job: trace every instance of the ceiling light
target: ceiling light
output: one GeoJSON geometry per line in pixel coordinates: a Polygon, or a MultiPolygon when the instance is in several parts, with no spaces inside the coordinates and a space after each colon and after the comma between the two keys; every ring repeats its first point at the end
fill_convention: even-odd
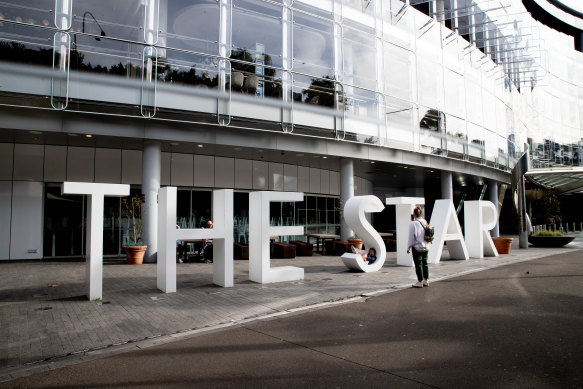
{"type": "Polygon", "coordinates": [[[369,162],[372,164],[373,164],[376,162],[374,161],[369,162]]]}
{"type": "Polygon", "coordinates": [[[197,147],[199,148],[203,148],[203,145],[202,144],[198,144],[197,147]]]}
{"type": "Polygon", "coordinates": [[[321,157],[324,159],[325,159],[329,158],[326,156],[321,157]]]}
{"type": "Polygon", "coordinates": [[[36,135],[40,135],[43,133],[40,131],[32,130],[28,132],[31,134],[36,135]]]}
{"type": "Polygon", "coordinates": [[[92,138],[94,136],[90,134],[86,134],[85,137],[90,138],[92,138]]]}
{"type": "Polygon", "coordinates": [[[79,134],[69,133],[68,132],[68,136],[75,137],[79,136],[77,135],[79,134]]]}

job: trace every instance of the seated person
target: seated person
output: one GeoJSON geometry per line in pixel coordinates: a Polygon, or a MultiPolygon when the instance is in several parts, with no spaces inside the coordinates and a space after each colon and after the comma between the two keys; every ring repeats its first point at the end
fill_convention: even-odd
{"type": "MultiPolygon", "coordinates": [[[[183,263],[183,259],[181,258],[187,259],[188,248],[187,243],[178,240],[176,241],[177,257],[177,263],[183,263]]],[[[176,229],[180,229],[179,225],[177,223],[176,228],[176,229]]]]}
{"type": "Polygon", "coordinates": [[[351,251],[356,254],[360,254],[362,256],[363,260],[366,264],[371,264],[375,262],[377,258],[376,255],[376,251],[374,248],[370,248],[367,255],[366,250],[360,250],[353,246],[351,246],[351,251]]]}

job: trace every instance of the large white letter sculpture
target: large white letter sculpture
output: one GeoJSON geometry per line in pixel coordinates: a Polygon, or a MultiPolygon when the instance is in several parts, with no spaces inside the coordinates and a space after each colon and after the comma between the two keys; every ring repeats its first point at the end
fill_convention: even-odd
{"type": "Polygon", "coordinates": [[[425,199],[421,197],[395,197],[393,198],[386,198],[386,205],[396,205],[396,220],[397,242],[397,264],[403,266],[413,266],[413,260],[411,255],[406,253],[407,249],[408,241],[409,227],[411,219],[410,217],[416,204],[421,205],[425,204],[425,199]]]}
{"type": "Polygon", "coordinates": [[[261,191],[250,193],[249,198],[249,280],[260,283],[269,283],[298,280],[304,278],[304,272],[303,268],[287,266],[270,268],[270,236],[293,235],[304,235],[304,226],[270,226],[270,202],[298,202],[303,200],[303,193],[299,192],[280,192],[261,191]]]}
{"type": "Polygon", "coordinates": [[[214,228],[210,229],[176,229],[176,205],[177,191],[176,187],[163,187],[159,191],[158,245],[159,249],[157,259],[157,288],[166,293],[176,292],[176,240],[207,239],[213,239],[213,283],[225,287],[232,287],[234,283],[233,270],[233,189],[213,190],[213,206],[212,215],[214,228]]]}
{"type": "Polygon", "coordinates": [[[467,247],[469,256],[473,258],[482,258],[485,256],[493,256],[497,258],[498,254],[493,242],[489,231],[495,227],[497,220],[497,211],[493,203],[489,201],[465,201],[464,206],[465,232],[465,240],[467,247]]]}
{"type": "Polygon", "coordinates": [[[358,237],[362,239],[367,249],[374,248],[376,252],[377,259],[373,264],[367,265],[360,254],[346,253],[341,257],[345,265],[350,269],[366,272],[378,271],[384,264],[386,257],[386,250],[385,245],[381,237],[378,233],[366,219],[365,212],[381,212],[384,208],[384,204],[375,196],[370,195],[366,196],[356,196],[349,199],[346,203],[344,209],[344,218],[346,222],[358,237]]]}
{"type": "Polygon", "coordinates": [[[113,196],[120,197],[130,195],[130,185],[74,182],[63,182],[62,187],[62,194],[70,194],[87,195],[87,205],[88,211],[86,235],[86,277],[87,297],[91,300],[95,300],[102,299],[103,255],[103,228],[104,196],[113,196]]]}
{"type": "Polygon", "coordinates": [[[435,234],[433,243],[429,245],[428,263],[437,263],[440,261],[444,243],[447,242],[450,256],[453,259],[461,259],[466,260],[469,258],[463,234],[456,213],[453,203],[451,199],[442,199],[435,202],[430,224],[435,226],[435,234]]]}

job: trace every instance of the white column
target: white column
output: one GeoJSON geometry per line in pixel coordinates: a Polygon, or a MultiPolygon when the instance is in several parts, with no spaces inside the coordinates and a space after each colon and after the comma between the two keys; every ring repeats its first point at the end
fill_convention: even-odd
{"type": "MultiPolygon", "coordinates": [[[[354,172],[353,161],[350,159],[341,159],[340,164],[340,193],[341,209],[344,209],[345,205],[348,200],[354,196],[354,172]]],[[[354,234],[351,229],[344,219],[342,216],[341,221],[341,241],[348,241],[346,240],[354,234]]]]}
{"type": "Polygon", "coordinates": [[[142,162],[142,192],[145,198],[142,210],[143,232],[143,240],[148,246],[144,256],[144,262],[151,263],[156,262],[156,256],[158,249],[157,238],[158,214],[158,192],[160,187],[161,175],[161,143],[158,141],[145,141],[142,162]]]}
{"type": "Polygon", "coordinates": [[[453,199],[452,178],[452,172],[448,171],[442,171],[441,174],[441,199],[453,199]]]}
{"type": "Polygon", "coordinates": [[[491,181],[488,183],[489,187],[489,200],[494,204],[496,211],[496,224],[492,230],[491,231],[491,236],[494,237],[499,237],[499,224],[498,217],[499,213],[498,204],[499,197],[498,188],[498,183],[495,181],[491,181]]]}

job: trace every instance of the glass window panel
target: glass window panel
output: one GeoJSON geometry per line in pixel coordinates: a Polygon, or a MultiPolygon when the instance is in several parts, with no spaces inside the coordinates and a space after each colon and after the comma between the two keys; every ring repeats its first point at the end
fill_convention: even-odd
{"type": "Polygon", "coordinates": [[[480,162],[484,159],[485,154],[484,141],[484,135],[483,128],[472,124],[468,122],[467,126],[469,147],[468,154],[470,158],[480,162]]]}
{"type": "Polygon", "coordinates": [[[143,46],[136,44],[104,38],[97,40],[94,36],[73,35],[73,40],[71,44],[71,52],[69,82],[69,108],[73,110],[82,110],[132,115],[140,115],[139,107],[143,64],[143,46]],[[108,104],[94,104],[95,101],[107,102],[108,104]]]}
{"type": "Polygon", "coordinates": [[[192,218],[193,228],[197,228],[206,227],[206,221],[211,220],[212,191],[192,191],[192,203],[191,207],[192,211],[192,218]]]}
{"type": "Polygon", "coordinates": [[[121,227],[120,223],[121,219],[120,210],[120,205],[121,199],[117,197],[104,197],[104,213],[103,228],[104,232],[103,241],[103,255],[118,255],[120,252],[120,247],[121,227]]]}
{"type": "Polygon", "coordinates": [[[349,25],[357,28],[360,30],[366,31],[374,33],[375,21],[375,0],[342,0],[342,23],[345,25],[349,25]]]}
{"type": "MultiPolygon", "coordinates": [[[[399,147],[411,148],[413,144],[413,137],[414,133],[410,130],[415,127],[413,124],[413,115],[415,111],[415,107],[410,102],[387,96],[385,96],[385,101],[384,110],[387,132],[387,138],[389,142],[395,142],[402,143],[399,147]]],[[[391,143],[392,147],[397,144],[391,143]]]]}
{"type": "Polygon", "coordinates": [[[295,74],[293,78],[293,101],[326,107],[334,107],[335,89],[335,82],[329,78],[321,78],[304,76],[295,74]]]}
{"type": "Polygon", "coordinates": [[[401,0],[389,0],[383,2],[383,35],[385,39],[393,43],[406,48],[412,48],[414,40],[411,32],[411,28],[414,12],[410,10],[410,7],[401,0]]]}
{"type": "Polygon", "coordinates": [[[218,58],[170,50],[160,50],[159,52],[165,53],[165,56],[159,56],[157,74],[158,80],[168,85],[189,85],[212,89],[218,86],[218,58]]]}
{"type": "Polygon", "coordinates": [[[380,137],[379,130],[384,127],[384,117],[381,121],[379,117],[379,101],[380,95],[374,92],[362,89],[345,86],[344,91],[345,95],[344,99],[346,114],[345,127],[346,131],[358,134],[355,140],[366,143],[377,144],[380,137]]]}
{"type": "MultiPolygon", "coordinates": [[[[9,0],[0,3],[0,20],[8,20],[23,23],[49,27],[55,27],[54,12],[55,0],[9,0]]],[[[0,23],[0,27],[4,27],[4,23],[0,23]]]]}
{"type": "Polygon", "coordinates": [[[343,79],[345,83],[373,90],[377,89],[376,70],[376,59],[375,36],[352,29],[345,28],[343,37],[344,71],[344,78],[343,79]]]}
{"type": "Polygon", "coordinates": [[[313,2],[313,0],[294,0],[293,5],[293,9],[301,11],[317,16],[325,18],[332,19],[333,15],[332,13],[333,5],[333,0],[320,0],[317,2],[313,2]]]}
{"type": "Polygon", "coordinates": [[[168,47],[211,54],[218,54],[219,30],[220,26],[219,9],[219,3],[214,0],[162,0],[160,4],[160,28],[161,32],[159,45],[168,47]]]}
{"type": "Polygon", "coordinates": [[[177,190],[177,201],[176,220],[176,224],[182,229],[189,228],[191,224],[190,225],[191,209],[191,190],[177,190]]]}
{"type": "Polygon", "coordinates": [[[384,90],[386,94],[406,100],[413,101],[413,76],[415,72],[415,58],[412,52],[395,45],[385,42],[383,51],[384,59],[384,90]]]}
{"type": "MultiPolygon", "coordinates": [[[[45,70],[52,69],[53,63],[53,45],[54,31],[31,26],[0,22],[0,83],[2,90],[0,102],[8,104],[47,108],[51,107],[51,91],[51,80],[35,66],[43,66],[45,70]]],[[[59,57],[57,53],[55,60],[58,69],[59,57]]]]}
{"type": "Polygon", "coordinates": [[[443,91],[443,69],[440,64],[424,60],[417,58],[417,77],[418,99],[420,104],[430,107],[434,107],[440,109],[443,107],[444,94],[443,91]]]}
{"type": "Polygon", "coordinates": [[[84,236],[83,220],[84,204],[84,200],[83,196],[66,195],[61,195],[61,185],[47,184],[45,190],[44,213],[43,254],[45,257],[54,256],[65,256],[82,255],[82,251],[84,236]]]}
{"type": "Polygon", "coordinates": [[[253,2],[246,0],[233,0],[232,28],[232,49],[234,53],[243,51],[245,56],[244,60],[251,62],[260,63],[277,67],[282,67],[282,12],[281,7],[267,4],[262,2],[253,2]]]}
{"type": "Polygon", "coordinates": [[[293,67],[294,71],[308,74],[324,78],[332,78],[334,74],[333,68],[334,52],[333,23],[329,21],[298,12],[294,13],[293,36],[293,67]]]}
{"type": "Polygon", "coordinates": [[[144,22],[145,18],[144,3],[142,0],[126,0],[122,1],[114,0],[75,0],[73,3],[73,10],[72,31],[90,34],[98,36],[119,38],[139,42],[144,42],[144,22]]]}
{"type": "Polygon", "coordinates": [[[466,124],[465,120],[452,115],[447,114],[445,118],[446,122],[445,123],[446,131],[448,138],[448,142],[447,147],[448,153],[454,153],[454,156],[461,156],[467,153],[467,135],[466,124]]]}

